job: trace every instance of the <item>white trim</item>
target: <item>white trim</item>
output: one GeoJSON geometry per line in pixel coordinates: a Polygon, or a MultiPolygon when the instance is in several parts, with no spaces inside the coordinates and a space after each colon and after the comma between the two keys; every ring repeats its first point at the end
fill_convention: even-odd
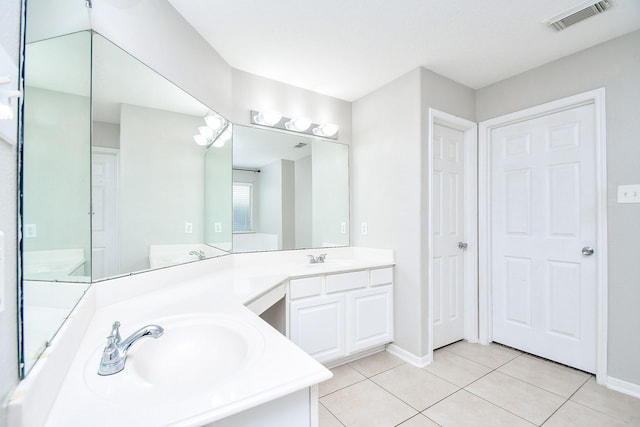
{"type": "Polygon", "coordinates": [[[640,398],[640,385],[632,383],[612,377],[607,378],[606,386],[610,389],[629,395],[636,398],[640,398]]]}
{"type": "Polygon", "coordinates": [[[489,285],[491,279],[490,264],[490,219],[490,171],[489,144],[491,131],[500,127],[592,103],[595,109],[596,180],[597,226],[596,239],[597,285],[597,321],[596,376],[598,383],[602,384],[606,381],[607,365],[607,291],[608,287],[607,278],[607,190],[605,89],[600,88],[488,120],[479,124],[479,171],[478,182],[479,218],[478,222],[480,243],[479,274],[479,338],[481,343],[487,344],[492,341],[491,306],[491,289],[489,285]]]}
{"type": "Polygon", "coordinates": [[[433,356],[433,269],[432,265],[433,241],[432,229],[433,219],[433,132],[434,124],[439,124],[459,130],[464,132],[465,168],[464,188],[465,212],[464,224],[465,230],[465,239],[468,246],[464,256],[464,339],[470,342],[478,342],[478,312],[477,285],[478,281],[477,268],[478,253],[477,204],[477,123],[447,113],[433,108],[429,108],[428,162],[427,181],[428,202],[427,217],[427,253],[429,254],[427,279],[428,305],[428,351],[427,356],[430,362],[433,356]]]}
{"type": "Polygon", "coordinates": [[[430,364],[433,360],[433,352],[431,351],[425,356],[419,357],[405,350],[394,344],[390,344],[386,346],[386,351],[412,365],[421,368],[425,367],[430,364]]]}

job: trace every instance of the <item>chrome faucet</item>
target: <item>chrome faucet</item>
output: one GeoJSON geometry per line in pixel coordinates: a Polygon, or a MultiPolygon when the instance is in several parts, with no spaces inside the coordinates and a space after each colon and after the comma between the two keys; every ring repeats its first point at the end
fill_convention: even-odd
{"type": "Polygon", "coordinates": [[[325,259],[325,258],[327,254],[321,254],[315,257],[313,256],[315,255],[306,255],[310,258],[310,262],[311,264],[324,263],[325,259]]]}
{"type": "Polygon", "coordinates": [[[194,251],[189,252],[189,255],[193,255],[197,256],[199,260],[201,260],[205,259],[205,253],[201,250],[197,250],[199,251],[192,250],[194,251]]]}
{"type": "Polygon", "coordinates": [[[107,338],[108,342],[103,352],[98,372],[98,374],[104,376],[114,374],[124,369],[128,351],[132,345],[140,339],[148,336],[154,338],[158,338],[163,334],[164,330],[161,326],[155,325],[148,325],[140,329],[124,340],[122,340],[119,332],[120,322],[115,321],[110,334],[107,338]]]}

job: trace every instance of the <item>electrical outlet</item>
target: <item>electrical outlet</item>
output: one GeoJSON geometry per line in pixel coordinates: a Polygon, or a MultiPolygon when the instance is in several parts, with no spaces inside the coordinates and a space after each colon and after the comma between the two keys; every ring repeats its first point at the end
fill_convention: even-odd
{"type": "Polygon", "coordinates": [[[640,203],[640,184],[634,185],[618,185],[618,194],[617,203],[640,203]]]}
{"type": "Polygon", "coordinates": [[[27,238],[33,238],[37,237],[37,229],[36,224],[25,224],[24,227],[24,237],[27,238]]]}
{"type": "Polygon", "coordinates": [[[185,234],[192,234],[193,232],[193,224],[189,222],[187,222],[186,221],[184,230],[185,234]]]}
{"type": "Polygon", "coordinates": [[[221,222],[218,222],[214,223],[214,232],[217,233],[221,233],[222,231],[222,224],[221,222]]]}
{"type": "Polygon", "coordinates": [[[368,233],[368,224],[366,222],[362,222],[361,225],[361,234],[363,235],[367,235],[368,233]]]}
{"type": "Polygon", "coordinates": [[[340,233],[342,234],[346,234],[346,222],[341,222],[340,227],[340,233]]]}

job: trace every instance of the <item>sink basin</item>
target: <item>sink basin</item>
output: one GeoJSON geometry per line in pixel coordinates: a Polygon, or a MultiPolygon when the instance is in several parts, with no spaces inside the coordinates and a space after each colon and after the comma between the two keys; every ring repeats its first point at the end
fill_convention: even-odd
{"type": "MultiPolygon", "coordinates": [[[[116,374],[104,377],[98,375],[97,370],[103,346],[96,350],[87,362],[85,370],[85,381],[92,391],[105,398],[115,401],[122,401],[144,392],[153,394],[171,401],[185,398],[209,389],[215,389],[226,383],[236,374],[249,366],[264,348],[264,339],[261,333],[252,325],[228,316],[218,315],[186,315],[154,319],[148,323],[157,323],[164,328],[164,334],[157,339],[143,338],[132,346],[129,352],[124,370],[116,374]]],[[[132,325],[131,330],[143,325],[132,325]]]]}

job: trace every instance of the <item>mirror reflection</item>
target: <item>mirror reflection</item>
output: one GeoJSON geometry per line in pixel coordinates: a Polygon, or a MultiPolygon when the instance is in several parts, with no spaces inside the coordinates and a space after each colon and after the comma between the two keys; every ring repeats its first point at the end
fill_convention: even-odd
{"type": "Polygon", "coordinates": [[[199,146],[192,136],[203,131],[205,116],[214,114],[208,108],[101,36],[90,31],[76,33],[28,43],[25,49],[24,147],[23,172],[24,191],[23,212],[24,235],[23,246],[23,360],[26,373],[92,281],[201,259],[227,253],[231,240],[231,140],[225,141],[226,148],[199,146]],[[205,198],[210,210],[216,213],[211,222],[213,237],[206,237],[205,198]],[[205,162],[215,164],[208,172],[205,180],[205,162]]]}
{"type": "Polygon", "coordinates": [[[233,160],[233,252],[245,252],[343,246],[348,245],[349,205],[348,164],[348,149],[346,145],[311,137],[257,128],[236,125],[234,129],[233,160]]]}
{"type": "MultiPolygon", "coordinates": [[[[101,36],[94,34],[93,79],[92,238],[93,280],[202,259],[226,253],[221,247],[211,247],[205,243],[205,165],[208,150],[195,142],[193,137],[205,124],[204,117],[211,113],[207,107],[101,36]]],[[[211,239],[211,244],[231,240],[230,218],[220,217],[216,219],[227,238],[211,239]]],[[[216,210],[229,209],[224,195],[209,195],[216,210]]],[[[224,173],[214,173],[211,179],[222,180],[216,184],[219,188],[229,187],[230,181],[224,173]]],[[[224,168],[224,158],[220,157],[216,171],[224,168]]],[[[214,146],[211,151],[221,151],[214,146]]]]}
{"type": "Polygon", "coordinates": [[[91,273],[90,198],[90,148],[91,36],[89,32],[82,32],[26,44],[25,49],[25,78],[23,128],[24,143],[22,184],[24,194],[22,203],[23,217],[23,304],[22,308],[23,334],[21,359],[25,372],[29,370],[41,352],[87,288],[91,273]]]}

